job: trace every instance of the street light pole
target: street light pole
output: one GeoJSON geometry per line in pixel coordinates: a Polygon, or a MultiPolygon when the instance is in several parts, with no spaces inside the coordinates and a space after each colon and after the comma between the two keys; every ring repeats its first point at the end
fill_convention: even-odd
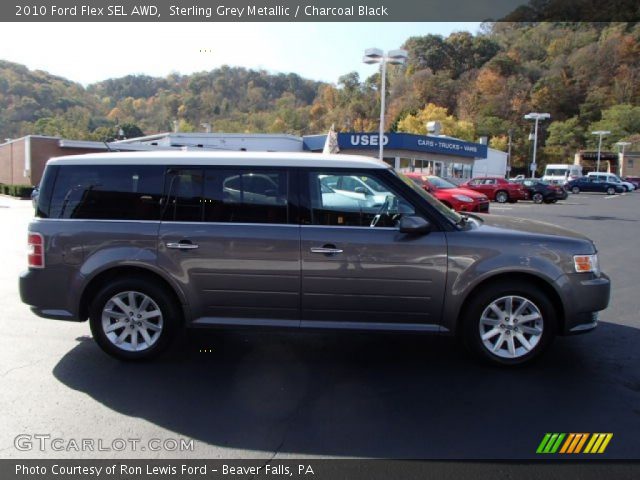
{"type": "Polygon", "coordinates": [[[381,63],[381,104],[380,115],[379,136],[378,140],[379,146],[379,159],[383,162],[384,128],[386,89],[386,66],[388,63],[393,64],[404,64],[408,56],[407,51],[399,49],[390,51],[385,55],[382,50],[375,48],[370,48],[365,51],[363,62],[367,64],[381,63]]]}
{"type": "Polygon", "coordinates": [[[610,131],[599,130],[597,131],[593,131],[592,134],[594,135],[598,135],[599,137],[598,147],[597,158],[597,162],[596,171],[599,172],[600,170],[601,147],[602,143],[602,137],[611,133],[610,131]]]}
{"type": "Polygon", "coordinates": [[[535,120],[534,135],[533,155],[533,159],[530,167],[531,171],[532,177],[535,178],[536,159],[537,150],[537,146],[538,124],[539,120],[550,119],[550,113],[542,113],[532,112],[525,115],[524,118],[530,120],[535,120]]]}
{"type": "Polygon", "coordinates": [[[379,136],[378,142],[379,144],[379,160],[383,162],[383,146],[385,118],[386,90],[386,68],[387,62],[382,60],[381,65],[381,102],[380,113],[379,136]]]}

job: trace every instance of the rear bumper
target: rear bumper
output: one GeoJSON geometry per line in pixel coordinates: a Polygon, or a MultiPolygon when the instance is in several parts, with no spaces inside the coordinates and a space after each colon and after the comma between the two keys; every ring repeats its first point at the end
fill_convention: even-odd
{"type": "Polygon", "coordinates": [[[565,319],[562,334],[569,335],[584,333],[594,329],[598,322],[598,312],[607,308],[610,298],[611,285],[609,277],[603,274],[596,278],[585,278],[583,274],[565,275],[559,279],[565,293],[565,319]]]}
{"type": "Polygon", "coordinates": [[[32,312],[40,317],[59,320],[77,321],[81,321],[67,304],[68,292],[61,291],[61,287],[65,282],[56,282],[52,281],[46,270],[28,270],[22,273],[19,278],[19,291],[22,302],[30,306],[32,312]]]}

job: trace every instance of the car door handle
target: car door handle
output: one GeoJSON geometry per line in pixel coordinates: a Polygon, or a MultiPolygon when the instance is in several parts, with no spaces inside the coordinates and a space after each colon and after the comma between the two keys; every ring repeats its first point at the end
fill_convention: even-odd
{"type": "Polygon", "coordinates": [[[311,253],[325,254],[330,255],[343,253],[342,249],[335,248],[335,246],[325,246],[321,247],[311,247],[310,249],[311,253]]]}
{"type": "Polygon", "coordinates": [[[166,247],[170,249],[190,250],[199,248],[199,245],[188,242],[182,241],[180,242],[172,242],[166,243],[166,247]]]}

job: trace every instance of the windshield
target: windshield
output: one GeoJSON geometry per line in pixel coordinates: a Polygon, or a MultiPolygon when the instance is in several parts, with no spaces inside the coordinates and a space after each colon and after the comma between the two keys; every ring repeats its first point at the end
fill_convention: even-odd
{"type": "Polygon", "coordinates": [[[457,186],[439,177],[435,176],[428,176],[427,179],[430,183],[440,189],[446,189],[457,188],[457,186]]]}
{"type": "Polygon", "coordinates": [[[568,172],[568,170],[565,166],[565,168],[547,168],[545,172],[546,177],[547,176],[565,176],[568,172]]]}
{"type": "Polygon", "coordinates": [[[426,192],[415,183],[408,177],[403,174],[392,169],[389,169],[414,191],[418,193],[423,199],[436,209],[449,220],[456,224],[460,223],[462,221],[462,217],[452,209],[450,209],[430,194],[426,192]]]}

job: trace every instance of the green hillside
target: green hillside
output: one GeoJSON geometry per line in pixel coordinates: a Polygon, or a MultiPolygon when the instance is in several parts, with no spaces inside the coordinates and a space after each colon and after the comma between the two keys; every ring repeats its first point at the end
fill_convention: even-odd
{"type": "MultiPolygon", "coordinates": [[[[388,69],[388,129],[424,134],[426,121],[441,120],[446,134],[472,140],[486,134],[495,147],[506,148],[507,132],[512,129],[516,164],[529,158],[531,124],[522,117],[530,111],[550,112],[552,120],[544,123],[540,136],[542,161],[567,161],[578,148],[593,148],[595,137],[589,133],[597,128],[613,131],[604,141],[607,149],[620,139],[640,142],[640,25],[632,23],[486,23],[478,36],[463,31],[446,37],[428,34],[407,39],[404,46],[409,52],[408,65],[388,69]]],[[[211,124],[214,131],[234,132],[323,133],[333,123],[338,130],[376,130],[379,113],[379,74],[361,80],[356,73],[345,73],[335,85],[312,81],[293,74],[276,74],[226,66],[210,71],[188,75],[172,74],[165,78],[134,76],[106,80],[88,87],[0,60],[0,138],[34,134],[57,135],[69,138],[105,140],[114,137],[116,124],[124,128],[126,135],[170,131],[177,120],[181,131],[203,131],[202,123],[211,124]]]]}

